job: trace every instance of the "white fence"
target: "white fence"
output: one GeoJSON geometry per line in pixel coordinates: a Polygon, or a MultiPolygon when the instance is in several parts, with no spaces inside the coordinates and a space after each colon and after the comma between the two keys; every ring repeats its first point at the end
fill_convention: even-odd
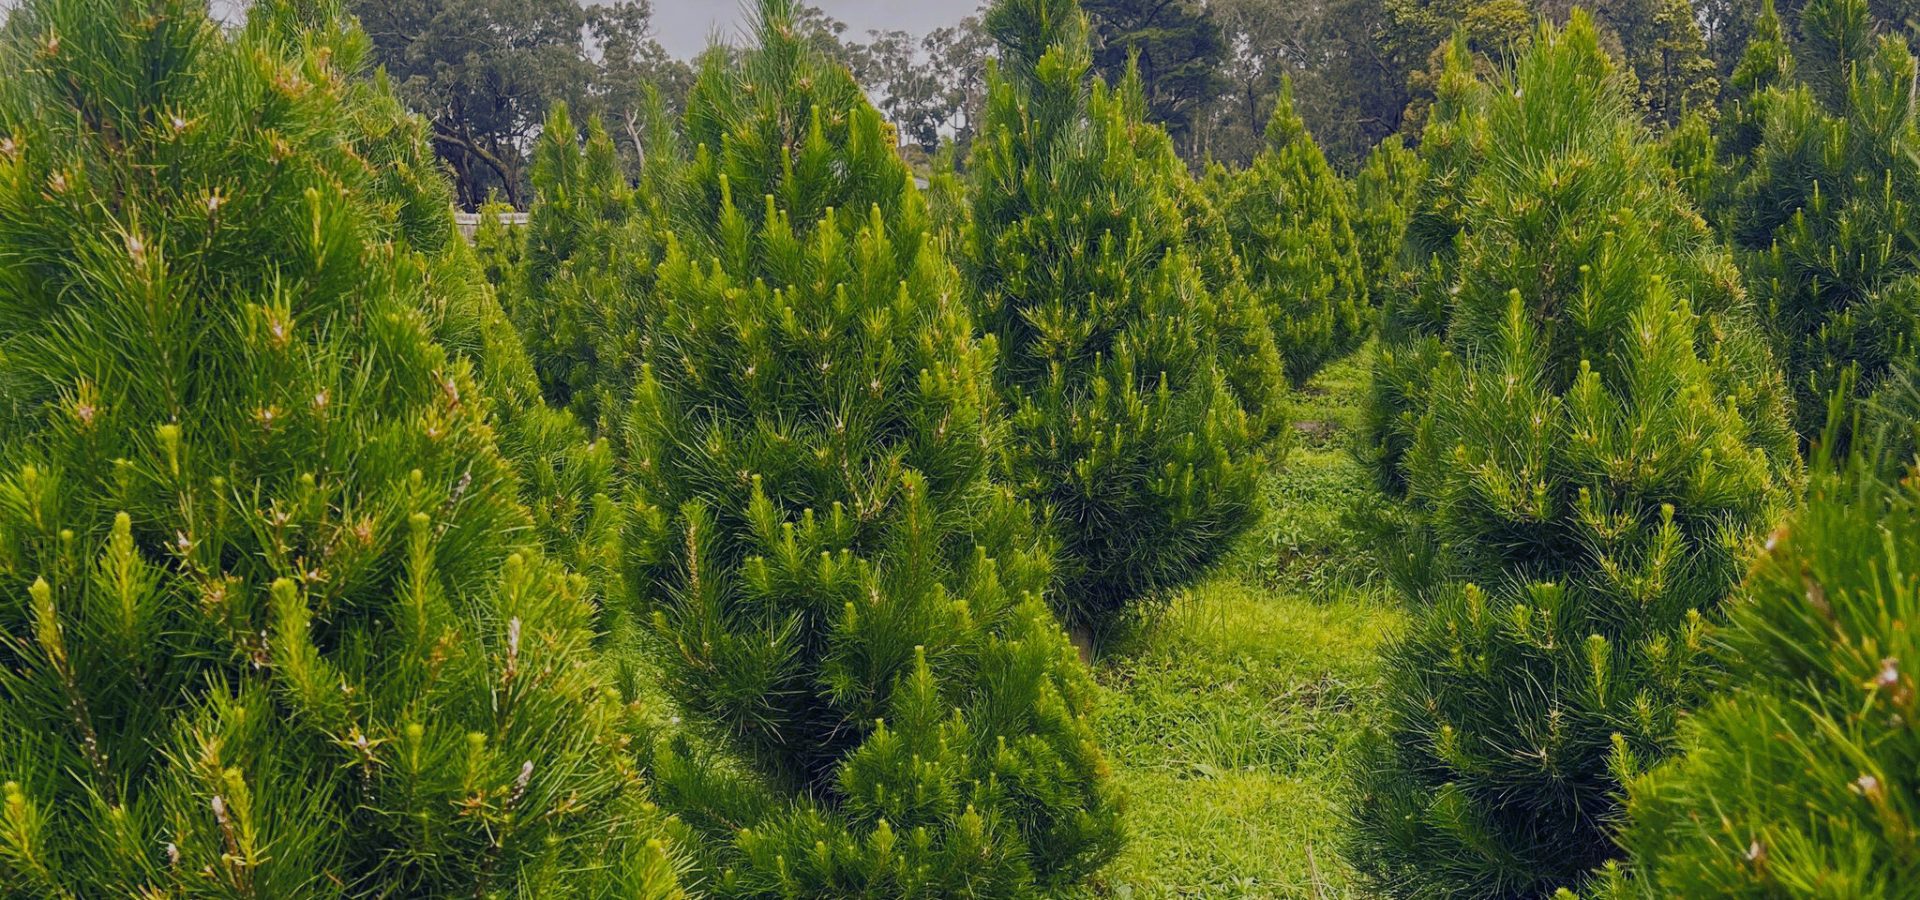
{"type": "MultiPolygon", "coordinates": [[[[472,213],[455,211],[456,225],[463,236],[471,242],[480,224],[484,213],[472,213]]],[[[509,211],[498,214],[501,224],[511,227],[525,226],[528,220],[528,213],[509,211]]]]}

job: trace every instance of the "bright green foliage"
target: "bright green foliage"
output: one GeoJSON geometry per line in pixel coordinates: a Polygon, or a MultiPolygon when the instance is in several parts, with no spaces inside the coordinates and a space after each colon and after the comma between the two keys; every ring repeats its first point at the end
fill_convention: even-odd
{"type": "Polygon", "coordinates": [[[1236,173],[1214,166],[1205,182],[1226,225],[1225,238],[1243,262],[1247,279],[1273,320],[1276,343],[1291,383],[1301,386],[1329,362],[1353,351],[1365,336],[1368,319],[1366,277],[1350,216],[1352,203],[1347,186],[1331,168],[1294,108],[1291,80],[1284,80],[1266,132],[1267,145],[1247,169],[1236,173]]]}
{"type": "Polygon", "coordinates": [[[450,222],[447,195],[419,133],[380,83],[358,78],[368,42],[327,3],[255,3],[242,30],[223,32],[200,4],[175,0],[31,0],[13,11],[0,52],[0,463],[0,897],[678,896],[627,749],[641,722],[593,637],[601,624],[587,581],[545,556],[549,528],[517,498],[571,490],[523,483],[521,450],[567,435],[504,387],[529,373],[450,222]]]}
{"type": "Polygon", "coordinates": [[[627,422],[634,505],[628,552],[663,645],[670,687],[697,729],[656,758],[661,802],[706,836],[705,884],[717,897],[1017,897],[1082,878],[1116,852],[1119,830],[1103,759],[1086,722],[1091,682],[1043,600],[1051,563],[1029,507],[989,481],[1001,426],[990,382],[994,345],[977,340],[962,292],[889,131],[848,74],[795,38],[793,0],[761,0],[756,44],[731,61],[714,53],[690,96],[684,122],[692,157],[675,173],[658,323],[627,422]]]}
{"type": "Polygon", "coordinates": [[[1384,140],[1371,151],[1353,182],[1354,202],[1352,222],[1370,301],[1376,305],[1394,289],[1393,283],[1399,276],[1399,256],[1417,194],[1425,174],[1425,161],[1396,134],[1384,140]]]}
{"type": "Polygon", "coordinates": [[[502,201],[493,201],[482,205],[478,211],[479,219],[472,237],[472,244],[486,282],[497,290],[511,289],[513,276],[526,250],[526,229],[509,226],[502,217],[515,211],[502,201]]]}
{"type": "Polygon", "coordinates": [[[1910,896],[1920,877],[1912,846],[1920,779],[1914,660],[1920,659],[1920,638],[1908,626],[1920,611],[1920,478],[1889,486],[1863,468],[1819,478],[1804,508],[1773,536],[1768,554],[1754,567],[1721,642],[1728,670],[1720,697],[1687,727],[1687,754],[1633,782],[1623,843],[1630,852],[1634,885],[1614,885],[1618,897],[1889,898],[1910,896]]]}
{"type": "Polygon", "coordinates": [[[535,151],[531,178],[536,197],[529,215],[525,250],[503,304],[524,336],[548,401],[572,409],[582,420],[603,426],[606,412],[618,408],[635,379],[647,321],[659,241],[647,215],[648,205],[630,186],[612,141],[597,118],[588,121],[583,144],[564,104],[551,113],[535,151]]]}
{"type": "Polygon", "coordinates": [[[1416,897],[1528,897],[1574,882],[1613,852],[1608,830],[1624,779],[1673,750],[1675,722],[1703,691],[1705,634],[1794,463],[1778,394],[1761,371],[1730,265],[1670,184],[1658,149],[1638,130],[1627,82],[1605,57],[1590,20],[1577,13],[1564,31],[1543,30],[1510,76],[1486,87],[1478,103],[1487,156],[1465,187],[1445,325],[1401,470],[1416,521],[1414,539],[1432,558],[1400,587],[1422,608],[1388,657],[1390,713],[1359,804],[1357,844],[1372,876],[1391,894],[1416,897]]]}
{"type": "Polygon", "coordinates": [[[1723,195],[1709,206],[1731,240],[1793,390],[1796,427],[1807,442],[1819,437],[1827,418],[1829,398],[1845,386],[1841,401],[1864,401],[1882,388],[1889,374],[1920,359],[1920,235],[1911,226],[1920,193],[1920,125],[1913,98],[1916,62],[1901,37],[1873,38],[1865,0],[1815,0],[1803,8],[1798,56],[1789,57],[1770,6],[1756,26],[1756,38],[1734,79],[1749,97],[1722,139],[1723,195]]]}
{"type": "Polygon", "coordinates": [[[1268,316],[1229,268],[1203,266],[1189,249],[1187,176],[1163,131],[1144,123],[1139,84],[1132,77],[1114,89],[1089,76],[1085,22],[1073,0],[1005,0],[990,11],[986,22],[1003,49],[972,160],[974,212],[965,258],[984,328],[1000,340],[997,378],[1014,422],[1007,463],[1016,489],[1050,509],[1062,542],[1063,613],[1072,622],[1102,625],[1140,600],[1189,583],[1226,552],[1255,519],[1256,482],[1265,444],[1276,428],[1283,381],[1268,316]]]}

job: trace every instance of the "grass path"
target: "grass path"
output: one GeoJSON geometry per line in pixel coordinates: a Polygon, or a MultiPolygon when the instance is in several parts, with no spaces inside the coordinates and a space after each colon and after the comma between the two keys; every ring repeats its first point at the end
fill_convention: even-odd
{"type": "Polygon", "coordinates": [[[1295,448],[1268,480],[1271,515],[1223,571],[1180,598],[1140,632],[1115,641],[1095,668],[1101,691],[1097,726],[1129,804],[1129,845],[1107,873],[1095,896],[1117,898],[1331,898],[1356,896],[1358,888],[1340,853],[1348,751],[1376,695],[1378,650],[1401,624],[1401,611],[1378,587],[1358,540],[1345,523],[1346,512],[1376,497],[1369,475],[1348,453],[1366,386],[1367,362],[1356,357],[1324,372],[1297,403],[1295,448]]]}

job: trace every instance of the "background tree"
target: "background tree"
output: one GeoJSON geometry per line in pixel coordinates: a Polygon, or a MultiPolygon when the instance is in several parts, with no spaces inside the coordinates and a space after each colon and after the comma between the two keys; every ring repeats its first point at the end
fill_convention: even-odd
{"type": "Polygon", "coordinates": [[[643,80],[668,93],[687,79],[685,65],[667,57],[648,33],[649,5],[642,0],[585,7],[576,0],[354,0],[349,5],[373,39],[375,63],[386,70],[403,101],[430,121],[435,150],[454,173],[457,200],[465,209],[475,209],[497,190],[517,210],[529,204],[527,178],[531,147],[554,102],[566,101],[580,112],[606,111],[614,122],[628,123],[627,114],[636,110],[643,80]]]}
{"type": "Polygon", "coordinates": [[[1576,11],[1564,31],[1542,30],[1511,74],[1481,89],[1479,120],[1487,157],[1468,183],[1446,325],[1402,469],[1426,565],[1399,585],[1418,604],[1414,621],[1387,656],[1390,708],[1377,754],[1365,760],[1356,839],[1368,873],[1390,893],[1423,897],[1531,897],[1577,882],[1615,852],[1610,833],[1624,780],[1673,751],[1678,718],[1704,698],[1705,634],[1775,507],[1795,456],[1772,379],[1723,251],[1673,187],[1659,151],[1636,125],[1630,79],[1607,60],[1593,22],[1576,11]]]}
{"type": "Polygon", "coordinates": [[[1230,173],[1216,165],[1205,182],[1226,222],[1225,240],[1245,265],[1248,283],[1259,296],[1274,324],[1276,345],[1293,386],[1304,385],[1327,364],[1353,351],[1366,336],[1369,313],[1365,274],[1350,217],[1352,204],[1347,184],[1333,171],[1294,108],[1291,82],[1284,79],[1266,131],[1267,147],[1243,172],[1230,173]]]}
{"type": "Polygon", "coordinates": [[[1226,88],[1220,72],[1228,48],[1210,7],[1195,0],[1088,0],[1082,5],[1090,26],[1091,60],[1095,71],[1111,84],[1118,84],[1135,65],[1146,105],[1145,119],[1165,128],[1177,146],[1188,146],[1195,117],[1226,88]]]}
{"type": "Polygon", "coordinates": [[[1707,164],[1719,170],[1701,190],[1714,195],[1707,205],[1734,246],[1795,394],[1795,424],[1806,442],[1821,436],[1835,391],[1846,401],[1865,402],[1896,372],[1920,360],[1920,234],[1910,226],[1913,198],[1920,193],[1920,132],[1914,113],[1915,59],[1902,38],[1872,35],[1872,17],[1864,0],[1813,0],[1801,9],[1802,38],[1790,56],[1770,7],[1763,11],[1754,42],[1734,77],[1744,99],[1720,135],[1719,154],[1707,164]]]}
{"type": "Polygon", "coordinates": [[[521,502],[523,468],[503,436],[534,420],[502,386],[516,367],[472,258],[452,232],[447,199],[422,138],[382,84],[360,78],[369,42],[334,3],[262,3],[231,33],[209,21],[204,5],[176,0],[31,0],[11,14],[0,57],[0,385],[0,635],[0,896],[486,894],[679,896],[626,744],[644,734],[644,708],[595,636],[606,624],[585,578],[548,556],[540,514],[521,502]]]}
{"type": "Polygon", "coordinates": [[[1277,427],[1281,374],[1267,314],[1231,275],[1212,285],[1187,246],[1189,180],[1164,131],[1144,121],[1146,106],[1136,77],[1111,88],[1090,73],[1084,20],[1073,0],[1003,0],[985,20],[1001,46],[1001,67],[991,78],[985,128],[972,157],[973,212],[965,259],[984,327],[1000,344],[997,378],[1014,421],[1008,466],[1016,489],[1050,509],[1063,541],[1061,611],[1075,625],[1105,625],[1143,599],[1189,583],[1225,553],[1256,517],[1256,477],[1266,441],[1277,427]]]}
{"type": "Polygon", "coordinates": [[[1394,282],[1398,277],[1399,251],[1405,239],[1409,219],[1425,173],[1424,161],[1396,135],[1386,138],[1370,152],[1353,182],[1354,204],[1352,223],[1370,301],[1378,305],[1395,287],[1394,282]]]}
{"type": "Polygon", "coordinates": [[[703,883],[717,896],[844,898],[1022,896],[1081,880],[1117,851],[1118,825],[1101,755],[1085,720],[1092,685],[1042,598],[1051,569],[1030,508],[990,481],[1001,425],[991,385],[993,343],[978,341],[960,286],[885,124],[846,70],[806,43],[792,0],[760,0],[753,44],[732,58],[711,53],[688,100],[684,129],[693,153],[670,176],[666,259],[659,269],[659,308],[626,427],[634,510],[629,547],[636,585],[664,644],[669,686],[697,730],[656,755],[661,802],[703,835],[703,883]]]}

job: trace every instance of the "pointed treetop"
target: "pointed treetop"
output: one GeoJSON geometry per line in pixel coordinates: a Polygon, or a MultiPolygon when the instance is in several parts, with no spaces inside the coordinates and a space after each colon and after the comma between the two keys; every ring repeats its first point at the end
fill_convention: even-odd
{"type": "Polygon", "coordinates": [[[1744,95],[1753,96],[1792,77],[1793,59],[1774,0],[1763,0],[1761,11],[1755,22],[1749,42],[1732,75],[1732,84],[1744,95]]]}
{"type": "Polygon", "coordinates": [[[1274,108],[1266,127],[1265,135],[1269,147],[1279,149],[1309,136],[1304,120],[1298,113],[1295,106],[1293,85],[1290,76],[1283,76],[1274,108]]]}
{"type": "Polygon", "coordinates": [[[1024,82],[1031,81],[1045,57],[1056,52],[1063,62],[1084,67],[1089,64],[1088,26],[1077,0],[1000,0],[986,15],[983,25],[1001,49],[1001,64],[1012,78],[1024,82]]]}

